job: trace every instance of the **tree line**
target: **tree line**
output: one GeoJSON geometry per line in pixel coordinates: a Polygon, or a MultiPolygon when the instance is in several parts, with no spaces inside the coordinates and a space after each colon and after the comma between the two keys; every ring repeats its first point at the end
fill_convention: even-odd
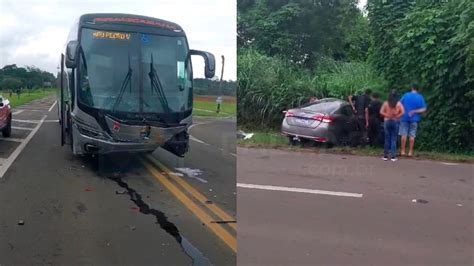
{"type": "Polygon", "coordinates": [[[236,96],[236,86],[237,86],[235,81],[228,81],[224,80],[221,82],[218,80],[212,79],[194,78],[194,86],[193,90],[195,95],[215,95],[232,96],[236,96]]]}
{"type": "Polygon", "coordinates": [[[0,69],[0,90],[16,90],[21,88],[30,89],[36,89],[38,88],[55,86],[56,77],[53,74],[42,70],[34,66],[19,67],[15,64],[7,65],[0,69]]]}

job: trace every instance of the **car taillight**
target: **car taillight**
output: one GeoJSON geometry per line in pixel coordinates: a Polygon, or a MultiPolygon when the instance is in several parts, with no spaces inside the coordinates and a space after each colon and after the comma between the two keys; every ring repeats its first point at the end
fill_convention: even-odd
{"type": "Polygon", "coordinates": [[[294,115],[294,113],[290,111],[288,111],[285,113],[285,117],[293,117],[294,115]]]}
{"type": "Polygon", "coordinates": [[[314,116],[313,115],[312,119],[315,120],[327,123],[330,123],[334,121],[333,117],[322,114],[319,114],[314,116]]]}
{"type": "Polygon", "coordinates": [[[328,142],[328,139],[323,137],[314,137],[313,139],[315,140],[313,141],[325,143],[328,142]]]}

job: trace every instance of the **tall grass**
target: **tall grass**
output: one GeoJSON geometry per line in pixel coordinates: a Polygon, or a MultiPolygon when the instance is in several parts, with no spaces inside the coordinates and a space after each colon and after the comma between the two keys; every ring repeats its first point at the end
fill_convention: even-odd
{"type": "Polygon", "coordinates": [[[323,58],[320,61],[315,71],[320,80],[324,84],[327,97],[343,98],[347,98],[348,95],[360,94],[367,89],[371,89],[373,91],[377,91],[382,93],[387,91],[387,84],[385,80],[376,74],[371,65],[365,62],[342,62],[331,59],[323,58]]]}
{"type": "Polygon", "coordinates": [[[295,107],[307,102],[312,95],[319,98],[328,97],[345,98],[351,93],[368,88],[375,90],[383,90],[384,86],[383,80],[377,77],[369,66],[364,63],[350,63],[338,62],[328,59],[321,59],[316,69],[310,70],[301,67],[284,59],[266,56],[252,49],[239,50],[238,61],[238,87],[237,91],[238,103],[238,108],[237,112],[239,125],[254,128],[277,128],[283,118],[282,111],[295,107]]]}

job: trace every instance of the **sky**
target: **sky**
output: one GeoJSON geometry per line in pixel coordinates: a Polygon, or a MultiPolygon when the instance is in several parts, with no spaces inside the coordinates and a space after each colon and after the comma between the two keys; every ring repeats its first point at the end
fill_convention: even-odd
{"type": "MultiPolygon", "coordinates": [[[[0,0],[0,67],[11,64],[16,64],[20,66],[34,66],[52,73],[56,74],[62,50],[69,32],[74,22],[82,13],[127,13],[148,16],[168,20],[179,24],[187,34],[189,44],[191,49],[202,50],[213,53],[216,58],[216,75],[220,76],[221,68],[221,55],[225,56],[224,80],[236,80],[236,0],[95,0],[0,0]]],[[[194,77],[204,77],[204,64],[202,59],[198,57],[193,57],[194,77]]]]}

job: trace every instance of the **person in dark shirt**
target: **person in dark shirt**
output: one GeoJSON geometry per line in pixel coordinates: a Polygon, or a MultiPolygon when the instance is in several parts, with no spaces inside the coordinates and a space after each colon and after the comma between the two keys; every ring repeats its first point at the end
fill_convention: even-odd
{"type": "Polygon", "coordinates": [[[367,139],[367,130],[369,127],[369,113],[368,109],[370,102],[370,98],[371,90],[367,89],[364,94],[355,96],[352,95],[348,96],[348,100],[351,105],[354,112],[357,118],[358,127],[362,134],[363,143],[366,143],[367,139]]]}
{"type": "Polygon", "coordinates": [[[379,94],[375,91],[371,96],[371,100],[368,107],[369,115],[369,125],[368,132],[369,144],[372,146],[377,146],[382,144],[381,139],[382,141],[381,134],[382,130],[381,130],[383,118],[380,114],[380,110],[383,103],[379,100],[379,94]]]}

